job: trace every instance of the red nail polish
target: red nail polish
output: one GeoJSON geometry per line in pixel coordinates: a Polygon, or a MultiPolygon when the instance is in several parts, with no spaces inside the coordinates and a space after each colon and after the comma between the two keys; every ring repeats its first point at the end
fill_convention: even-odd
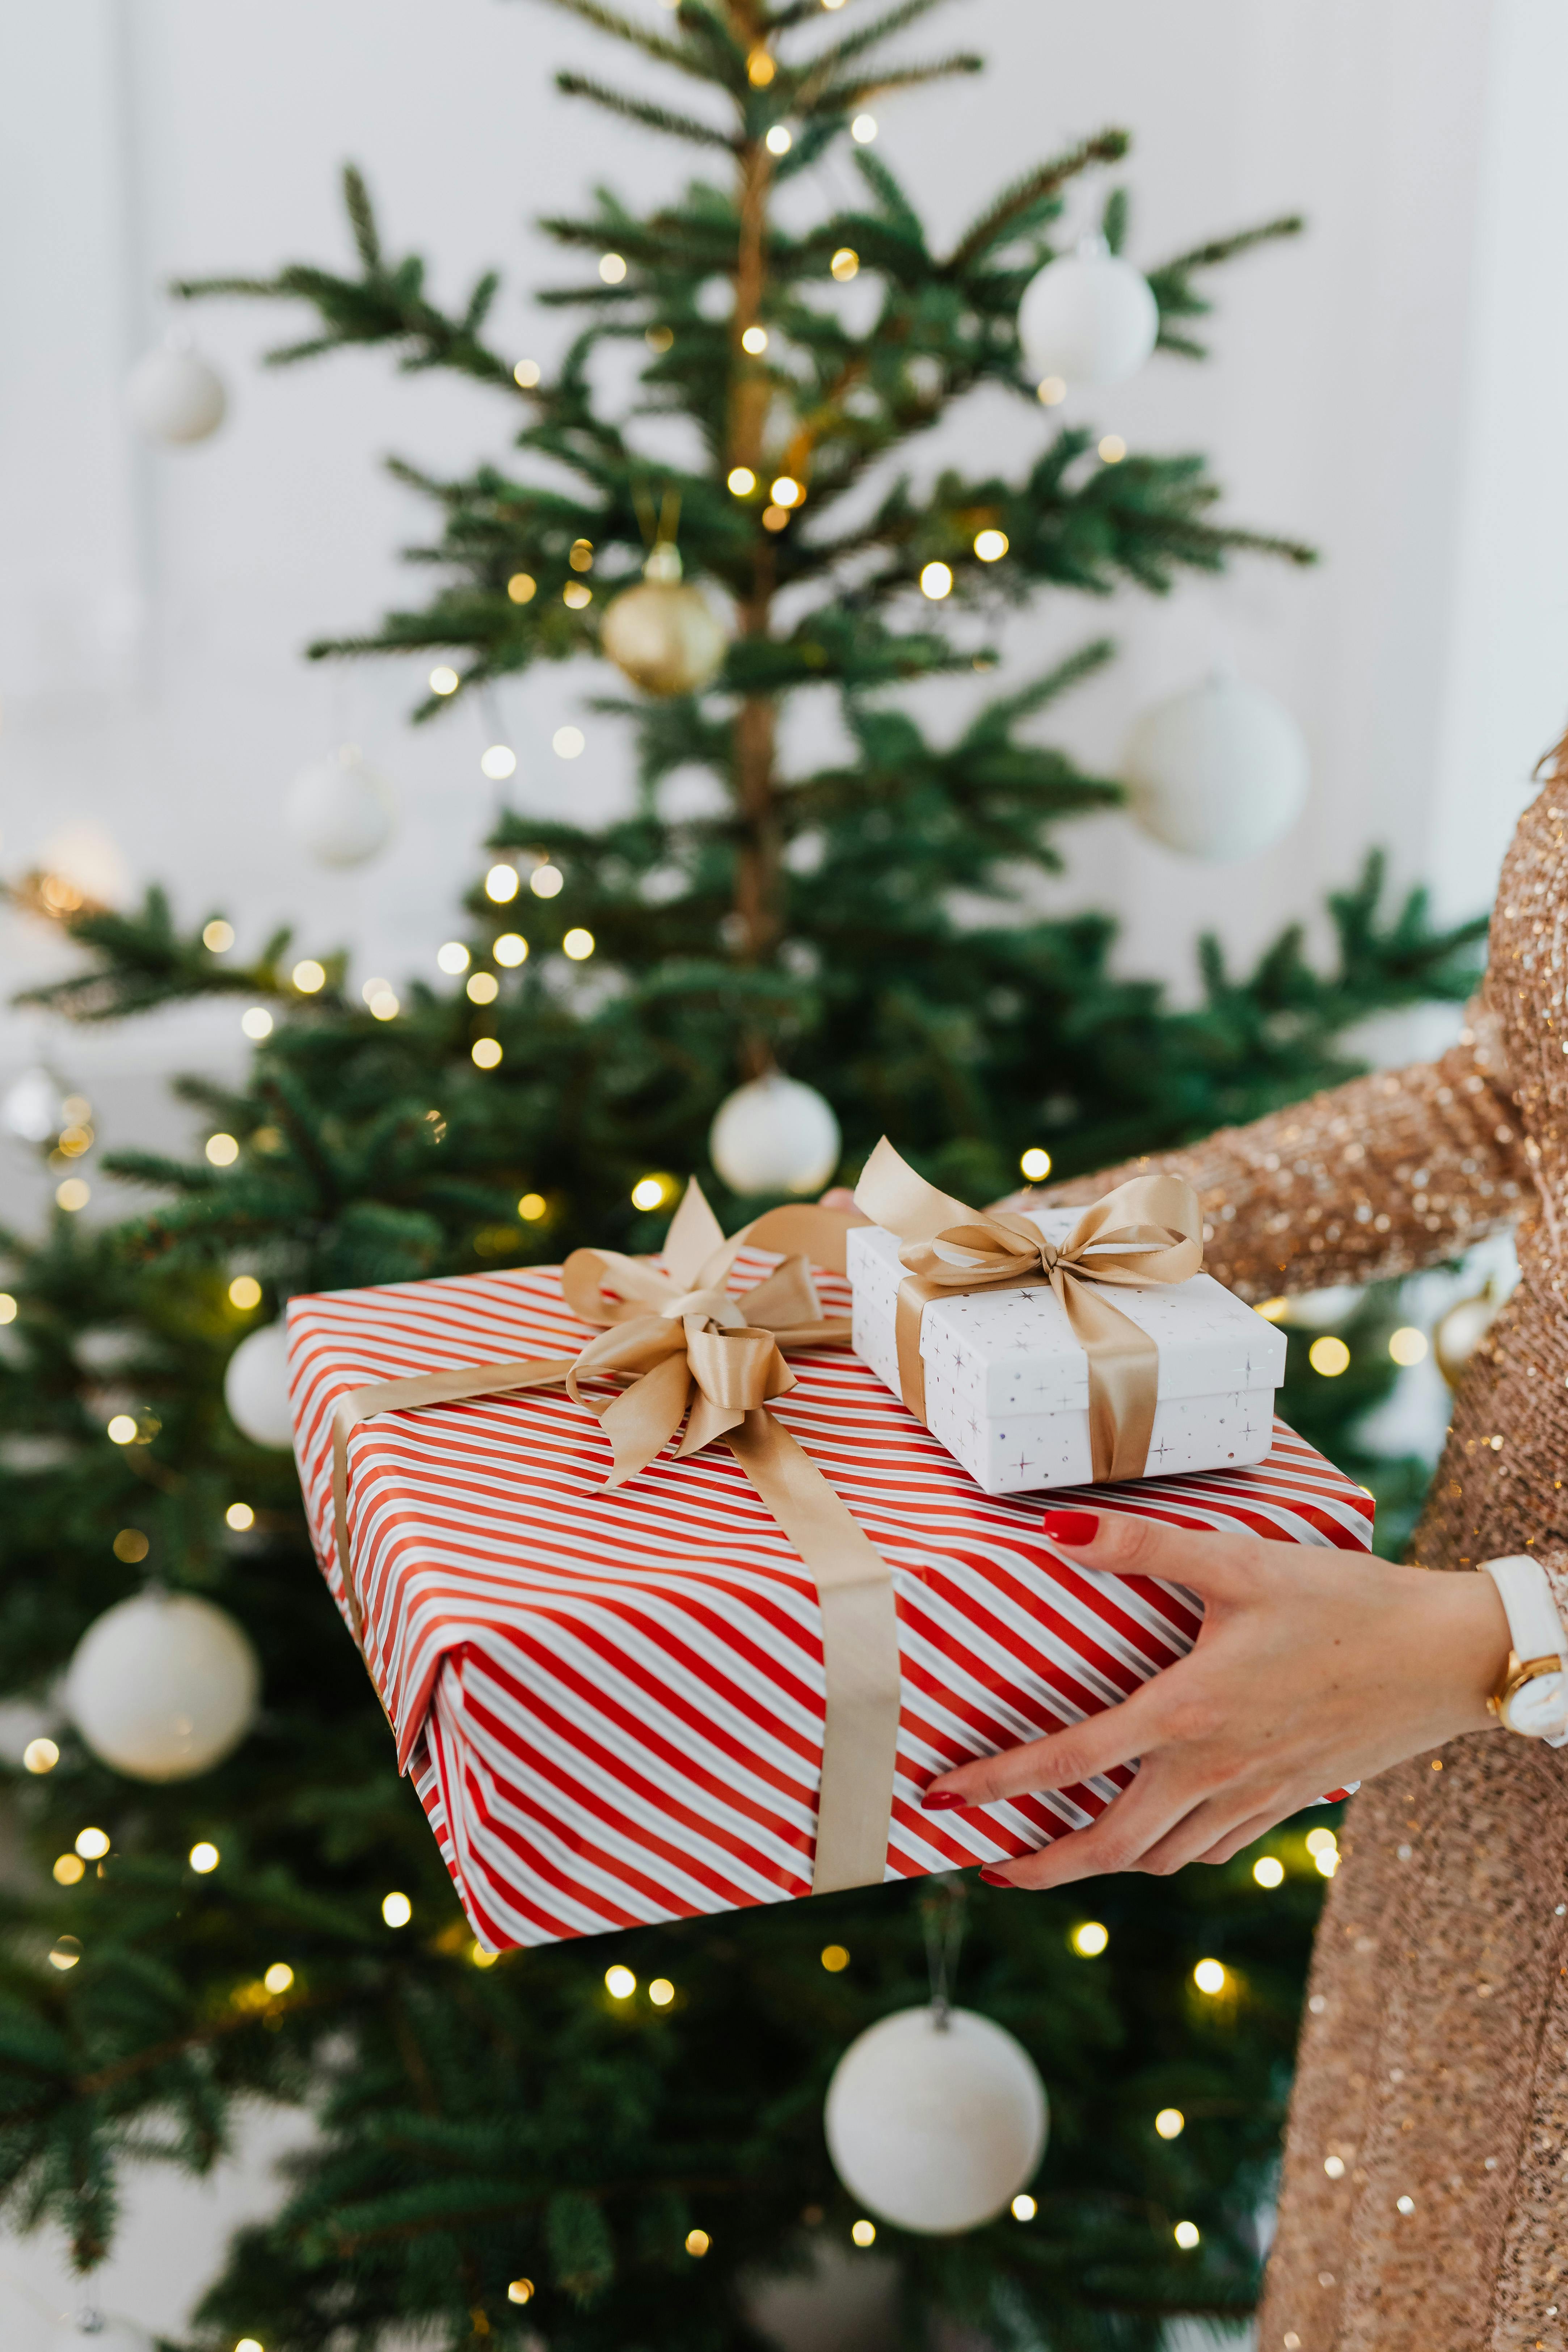
{"type": "Polygon", "coordinates": [[[929,1790],[919,1800],[923,1810],[939,1810],[963,1807],[968,1801],[960,1793],[949,1790],[929,1790]]]}
{"type": "Polygon", "coordinates": [[[1083,1547],[1093,1541],[1098,1528],[1098,1515],[1079,1510],[1049,1510],[1043,1515],[1043,1530],[1052,1540],[1072,1547],[1083,1547]]]}
{"type": "Polygon", "coordinates": [[[979,1874],[982,1880],[987,1885],[1004,1888],[1013,1887],[1015,1882],[989,1867],[983,1867],[979,1874]]]}

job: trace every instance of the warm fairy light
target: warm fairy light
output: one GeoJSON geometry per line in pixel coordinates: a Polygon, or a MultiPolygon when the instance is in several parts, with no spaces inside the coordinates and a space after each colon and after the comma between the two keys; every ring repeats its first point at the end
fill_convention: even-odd
{"type": "Polygon", "coordinates": [[[500,1953],[487,1949],[475,1939],[470,1948],[469,1958],[472,1965],[481,1969],[487,1969],[494,1966],[500,1958],[500,1953]]]}
{"type": "Polygon", "coordinates": [[[541,382],[542,371],[538,362],[528,359],[519,360],[513,369],[513,378],[519,387],[527,390],[534,388],[541,382]]]}
{"type": "Polygon", "coordinates": [[[598,268],[600,278],[606,285],[617,285],[623,282],[626,277],[627,268],[625,258],[617,253],[608,252],[601,257],[598,268]]]}
{"type": "Polygon", "coordinates": [[[637,1181],[632,1188],[630,1197],[634,1206],[645,1212],[658,1209],[664,1198],[665,1189],[661,1179],[657,1176],[647,1176],[637,1181]]]}
{"type": "Polygon", "coordinates": [[[401,1928],[408,1925],[412,1917],[413,1906],[409,1897],[402,1892],[393,1891],[384,1895],[381,1906],[382,1916],[385,1924],[392,1928],[401,1928]]]}
{"type": "Polygon", "coordinates": [[[648,1996],[650,2002],[658,2007],[669,2006],[675,1997],[675,1987],[668,1979],[658,1978],[651,1981],[648,1987],[648,1996]]]}
{"type": "Polygon", "coordinates": [[[507,903],[516,897],[520,887],[519,878],[516,868],[509,864],[498,863],[489,869],[486,876],[485,887],[487,897],[494,903],[507,903]]]}
{"type": "Polygon", "coordinates": [[[469,1000],[477,1003],[487,1004],[494,1002],[499,994],[499,982],[493,974],[483,971],[471,975],[466,984],[466,992],[469,1000]]]}
{"type": "Polygon", "coordinates": [[[1108,465],[1121,462],[1127,456],[1127,444],[1121,436],[1113,434],[1103,436],[1098,444],[1098,453],[1101,460],[1108,465]]]}
{"type": "Polygon", "coordinates": [[[489,746],[481,754],[479,764],[483,776],[491,781],[503,781],[510,778],[515,772],[518,764],[516,755],[510,746],[498,743],[489,746]]]}
{"type": "Polygon", "coordinates": [[[0,1291],[0,1326],[7,1325],[15,1320],[18,1311],[16,1300],[13,1295],[0,1291]]]}
{"type": "Polygon", "coordinates": [[[595,944],[594,934],[584,928],[574,927],[565,933],[562,942],[563,951],[571,961],[581,961],[589,958],[595,953],[595,944]]]}
{"type": "Polygon", "coordinates": [[[952,574],[949,566],[942,562],[927,562],[921,572],[919,583],[923,594],[930,600],[940,601],[949,594],[952,586],[952,574]]]}
{"type": "Polygon", "coordinates": [[[855,2246],[863,2249],[870,2247],[875,2242],[877,2234],[875,2225],[868,2219],[860,2218],[852,2224],[850,2234],[855,2246]]]}
{"type": "Polygon", "coordinates": [[[458,690],[460,681],[458,672],[448,665],[442,664],[435,667],[429,674],[428,684],[431,691],[437,696],[445,697],[452,694],[458,690]]]}
{"type": "Polygon", "coordinates": [[[294,966],[290,976],[292,984],[299,992],[309,994],[318,992],[324,987],[327,976],[324,967],[314,959],[303,959],[294,966]]]}
{"type": "Polygon", "coordinates": [[[973,541],[973,551],[980,561],[989,563],[996,562],[1007,553],[1010,543],[1005,534],[998,529],[984,529],[978,533],[973,541]]]}
{"type": "Polygon", "coordinates": [[[766,330],[760,325],[754,324],[745,329],[741,337],[742,349],[751,356],[759,356],[767,350],[769,339],[766,330]]]}
{"type": "Polygon", "coordinates": [[[664,324],[656,324],[645,330],[645,341],[655,352],[662,354],[672,348],[675,338],[673,330],[664,324]]]}
{"type": "Polygon", "coordinates": [[[829,1973],[840,1973],[848,1968],[851,1956],[849,1950],[840,1944],[828,1944],[820,1954],[821,1967],[829,1973]]]}
{"type": "Polygon", "coordinates": [[[537,583],[531,575],[521,572],[510,576],[507,584],[507,593],[510,600],[519,605],[528,604],[537,593],[537,583]]]}
{"type": "Polygon", "coordinates": [[[634,1973],[624,1965],[616,1964],[605,1970],[604,1981],[612,1998],[617,2000],[628,1999],[636,1991],[637,1980],[634,1973]]]}
{"type": "Polygon", "coordinates": [[[1331,2155],[1324,2159],[1322,2168],[1326,2176],[1331,2179],[1337,2180],[1342,2178],[1346,2169],[1343,2158],[1331,2155]]]}
{"type": "Polygon", "coordinates": [[[694,2229],[687,2234],[684,2242],[685,2249],[689,2255],[698,2259],[704,2256],[710,2249],[711,2242],[708,2233],[700,2229],[694,2229]]]}
{"type": "Polygon", "coordinates": [[[582,582],[574,580],[566,583],[563,590],[563,602],[570,610],[582,610],[593,602],[593,590],[582,582]]]}
{"type": "Polygon", "coordinates": [[[761,519],[765,529],[775,533],[784,530],[791,519],[790,509],[774,504],[770,504],[764,509],[761,519]]]}
{"type": "Polygon", "coordinates": [[[1179,2137],[1184,2128],[1185,2118],[1182,2110],[1173,2107],[1167,2107],[1159,2111],[1154,2119],[1154,2127],[1158,2136],[1166,2140],[1170,2140],[1179,2137]]]}
{"type": "Polygon", "coordinates": [[[367,984],[364,992],[367,1007],[374,1018],[384,1022],[395,1019],[400,1010],[400,1001],[388,982],[383,980],[367,984]]]}
{"type": "Polygon", "coordinates": [[[747,59],[748,79],[753,88],[766,88],[775,79],[776,62],[764,47],[759,47],[752,49],[747,59]]]}
{"type": "Polygon", "coordinates": [[[1285,1320],[1289,1311],[1289,1301],[1286,1297],[1280,1296],[1268,1299],[1256,1307],[1255,1311],[1267,1320],[1277,1325],[1285,1320]]]}
{"type": "Polygon", "coordinates": [[[836,11],[846,5],[846,0],[821,0],[821,4],[825,10],[836,11]]]}
{"type": "Polygon", "coordinates": [[[79,1884],[85,1874],[86,1865],[80,1857],[74,1853],[64,1853],[58,1857],[52,1867],[52,1876],[58,1884],[68,1886],[79,1884]]]}
{"type": "Polygon", "coordinates": [[[48,1958],[51,1965],[60,1971],[66,1971],[77,1965],[82,1955],[82,1948],[79,1939],[68,1935],[58,1938],[49,1951],[48,1958]]]}
{"type": "Polygon", "coordinates": [[[437,961],[439,969],[445,973],[455,975],[468,969],[471,960],[469,949],[459,941],[447,941],[437,950],[437,961]]]}
{"type": "Polygon", "coordinates": [[[214,954],[224,953],[233,946],[236,935],[231,925],[220,919],[214,919],[205,926],[202,934],[203,944],[214,954]]]}
{"type": "Polygon", "coordinates": [[[1428,1342],[1425,1334],[1414,1327],[1402,1327],[1391,1334],[1387,1344],[1389,1356],[1398,1365],[1407,1367],[1422,1362],[1428,1353],[1428,1342]]]}
{"type": "Polygon", "coordinates": [[[57,1744],[47,1737],[39,1737],[28,1742],[23,1750],[22,1760],[25,1769],[35,1775],[46,1774],[58,1765],[60,1752],[57,1744]]]}
{"type": "Polygon", "coordinates": [[[832,277],[839,282],[848,282],[857,276],[860,266],[858,254],[852,248],[847,247],[838,249],[834,253],[829,265],[832,277]]]}
{"type": "Polygon", "coordinates": [[[739,498],[749,497],[757,488],[757,476],[750,467],[740,466],[731,469],[727,478],[727,486],[731,494],[739,498]]]}
{"type": "Polygon", "coordinates": [[[518,1215],[523,1222],[532,1223],[542,1221],[549,1212],[546,1197],[535,1191],[522,1194],[518,1202],[518,1215]]]}
{"type": "Polygon", "coordinates": [[[530,877],[530,888],[532,895],[543,899],[549,899],[559,894],[563,886],[564,876],[561,868],[546,860],[534,867],[530,877]]]}
{"type": "Polygon", "coordinates": [[[592,571],[594,560],[594,542],[585,537],[580,537],[572,543],[568,557],[570,567],[575,572],[584,573],[592,571]]]}
{"type": "Polygon", "coordinates": [[[106,1433],[113,1443],[123,1445],[133,1443],[137,1435],[137,1424],[134,1417],[124,1413],[118,1413],[111,1417],[106,1425],[106,1433]]]}
{"type": "Polygon", "coordinates": [[[221,1131],[208,1136],[204,1146],[205,1155],[210,1163],[216,1167],[231,1167],[239,1157],[239,1144],[232,1135],[221,1131]]]}
{"type": "Polygon", "coordinates": [[[526,961],[529,951],[527,940],[518,932],[508,932],[499,936],[493,943],[492,952],[496,961],[504,967],[512,968],[520,965],[526,961]]]}
{"type": "Polygon", "coordinates": [[[64,1180],[57,1188],[55,1197],[58,1206],[64,1212],[74,1213],[85,1208],[90,1199],[90,1187],[83,1179],[74,1177],[64,1180]]]}
{"type": "Polygon", "coordinates": [[[552,749],[559,758],[568,761],[577,758],[585,747],[585,739],[581,730],[572,725],[565,725],[556,730],[552,739],[552,749]]]}
{"type": "Polygon", "coordinates": [[[233,1530],[238,1532],[247,1531],[254,1527],[256,1515],[253,1507],[245,1502],[236,1502],[227,1507],[225,1516],[226,1525],[233,1530]]]}
{"type": "Polygon", "coordinates": [[[1253,1865],[1252,1875],[1258,1885],[1266,1889],[1277,1889],[1283,1882],[1286,1874],[1283,1864],[1276,1856],[1265,1855],[1258,1858],[1253,1865]]]}
{"type": "Polygon", "coordinates": [[[488,1070],[496,1067],[502,1059],[502,1048],[498,1041],[489,1037],[481,1037],[475,1040],[470,1049],[471,1059],[478,1067],[488,1070]]]}
{"type": "Polygon", "coordinates": [[[782,155],[789,152],[793,144],[793,135],[785,125],[775,124],[767,131],[765,142],[768,151],[774,155],[782,155]]]}
{"type": "Polygon", "coordinates": [[[1048,374],[1040,381],[1037,388],[1038,400],[1047,407],[1058,404],[1066,398],[1067,387],[1065,380],[1058,375],[1048,374]]]}
{"type": "Polygon", "coordinates": [[[1108,1930],[1102,1923],[1091,1921],[1082,1923],[1073,1930],[1070,1940],[1074,1949],[1080,1957],[1099,1957],[1107,1949],[1110,1938],[1108,1930]]]}
{"type": "Polygon", "coordinates": [[[208,1874],[217,1868],[220,1859],[219,1849],[208,1841],[200,1841],[189,1850],[188,1860],[190,1868],[199,1874],[208,1874]]]}
{"type": "Polygon", "coordinates": [[[146,1558],[150,1549],[149,1539],[142,1530],[132,1528],[120,1529],[113,1540],[111,1549],[115,1558],[125,1564],[137,1564],[146,1558]]]}
{"type": "Polygon", "coordinates": [[[1049,1152],[1039,1147],[1031,1147],[1024,1151],[1020,1158],[1020,1171],[1031,1181],[1040,1181],[1049,1174],[1052,1163],[1049,1152]]]}
{"type": "Polygon", "coordinates": [[[1174,2224],[1173,2234],[1176,2244],[1184,2251],[1191,2251],[1199,2245],[1201,2233],[1197,2226],[1191,2221],[1184,2220],[1174,2224]]]}
{"type": "Polygon", "coordinates": [[[1223,1964],[1213,1958],[1204,1958],[1197,1963],[1193,1971],[1193,1979],[1197,1989],[1206,1996],[1216,1996],[1225,1990],[1228,1975],[1223,1964]]]}
{"type": "Polygon", "coordinates": [[[1322,1853],[1337,1853],[1337,1836],[1333,1830],[1326,1826],[1318,1826],[1308,1832],[1305,1842],[1308,1852],[1315,1857],[1322,1853]]]}
{"type": "Polygon", "coordinates": [[[774,479],[771,487],[771,499],[773,504],[786,508],[794,508],[804,502],[805,494],[804,486],[795,478],[786,473],[774,479]]]}
{"type": "Polygon", "coordinates": [[[1336,1849],[1328,1848],[1315,1853],[1313,1859],[1316,1869],[1324,1877],[1332,1879],[1339,1866],[1341,1858],[1336,1849]]]}
{"type": "Polygon", "coordinates": [[[246,1037],[255,1042],[262,1041],[272,1033],[274,1023],[272,1013],[263,1006],[255,1006],[247,1009],[242,1015],[240,1025],[246,1037]]]}
{"type": "Polygon", "coordinates": [[[1327,1378],[1338,1377],[1347,1370],[1351,1361],[1351,1350],[1343,1340],[1337,1336],[1325,1334],[1314,1340],[1308,1351],[1310,1365],[1321,1375],[1327,1378]]]}
{"type": "Polygon", "coordinates": [[[1032,2221],[1037,2213],[1037,2202],[1033,2197],[1026,2193],[1020,2193],[1012,2200],[1010,2210],[1014,2218],[1022,2222],[1032,2221]]]}
{"type": "Polygon", "coordinates": [[[74,1842],[76,1853],[86,1861],[100,1861],[110,1852],[111,1841],[108,1833],[99,1827],[89,1826],[79,1832],[74,1842]]]}
{"type": "Polygon", "coordinates": [[[262,1982],[268,1992],[275,1996],[279,1995],[289,1990],[294,1983],[294,1971],[288,1963],[277,1962],[268,1966],[263,1976],[262,1982]]]}
{"type": "Polygon", "coordinates": [[[265,2348],[258,2339],[247,2336],[238,2340],[234,2347],[234,2352],[265,2352],[265,2348]]]}
{"type": "Polygon", "coordinates": [[[855,117],[850,126],[852,138],[858,143],[867,144],[873,142],[878,133],[878,125],[875,118],[869,112],[862,112],[855,117]]]}
{"type": "Polygon", "coordinates": [[[526,2305],[532,2297],[535,2291],[533,2283],[526,2278],[518,2278],[510,2283],[507,2290],[509,2300],[517,2305],[526,2305]]]}

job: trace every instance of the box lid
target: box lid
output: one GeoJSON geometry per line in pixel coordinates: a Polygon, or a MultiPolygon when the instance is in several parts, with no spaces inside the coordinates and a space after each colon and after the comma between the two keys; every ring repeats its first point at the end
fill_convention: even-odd
{"type": "MultiPolygon", "coordinates": [[[[985,1413],[1047,1412],[1088,1407],[1088,1360],[1048,1283],[964,1294],[931,1302],[922,1317],[921,1353],[928,1364],[941,1363],[965,1402],[985,1413]]],[[[1286,1335],[1211,1277],[1201,1273],[1178,1285],[1105,1288],[1103,1297],[1157,1341],[1160,1352],[1158,1393],[1170,1399],[1279,1385],[1285,1374],[1286,1335]]],[[[858,1311],[891,1315],[904,1270],[900,1262],[898,1238],[879,1226],[864,1226],[847,1234],[847,1264],[858,1311]]],[[[1049,1240],[1064,1242],[1078,1223],[1081,1210],[1046,1210],[1026,1213],[1049,1240]]]]}

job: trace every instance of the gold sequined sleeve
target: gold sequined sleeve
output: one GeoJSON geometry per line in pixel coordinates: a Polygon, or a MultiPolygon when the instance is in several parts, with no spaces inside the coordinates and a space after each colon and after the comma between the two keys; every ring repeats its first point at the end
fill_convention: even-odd
{"type": "Polygon", "coordinates": [[[1471,1007],[1459,1044],[1439,1061],[1364,1077],[1241,1128],[1223,1130],[1188,1150],[1152,1157],[1017,1198],[1032,1204],[1081,1205],[1137,1173],[1184,1174],[1196,1189],[1204,1210],[1205,1269],[1247,1300],[1405,1274],[1450,1256],[1515,1218],[1533,1187],[1531,1161],[1491,1024],[1479,1004],[1471,1007]]]}

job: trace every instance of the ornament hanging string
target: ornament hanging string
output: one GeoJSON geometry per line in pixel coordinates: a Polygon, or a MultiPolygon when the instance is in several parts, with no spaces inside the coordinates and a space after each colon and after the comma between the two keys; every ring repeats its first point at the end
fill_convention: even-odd
{"type": "Polygon", "coordinates": [[[934,2021],[939,2030],[946,2030],[950,2021],[959,1956],[966,1924],[968,1892],[966,1882],[959,1873],[941,1873],[927,1879],[921,1896],[921,1906],[934,2021]]]}
{"type": "Polygon", "coordinates": [[[824,1318],[806,1258],[842,1270],[845,1233],[858,1216],[803,1204],[769,1211],[727,1240],[695,1181],[669,1227],[662,1271],[647,1260],[589,1248],[573,1253],[562,1272],[564,1299],[582,1320],[605,1327],[573,1358],[468,1366],[365,1386],[339,1399],[333,1423],[334,1520],[338,1557],[352,1627],[363,1651],[364,1620],[353,1567],[348,1518],[350,1434],[375,1414],[554,1385],[599,1413],[615,1456],[607,1486],[619,1486],[652,1461],[685,1423],[679,1459],[723,1439],[805,1563],[818,1592],[826,1692],[813,1892],[882,1883],[889,1830],[900,1692],[900,1647],[891,1573],[858,1523],[768,1404],[795,1385],[786,1349],[849,1345],[849,1324],[824,1318]],[[747,1294],[731,1294],[725,1281],[741,1249],[785,1250],[784,1263],[747,1294]],[[606,1377],[626,1385],[607,1400],[584,1398],[579,1382],[606,1377]]]}
{"type": "Polygon", "coordinates": [[[1088,1359],[1091,1476],[1098,1483],[1139,1478],[1145,1472],[1158,1393],[1158,1347],[1154,1339],[1099,1294],[1100,1286],[1141,1286],[1180,1283],[1202,1269],[1202,1218],[1196,1194],[1185,1179],[1160,1176],[1131,1180],[1088,1208],[1065,1243],[1053,1244],[1029,1218],[1004,1210],[976,1211],[927,1183],[883,1137],[872,1153],[856,1190],[856,1205],[900,1239],[900,1261],[909,1271],[898,1288],[896,1340],[902,1400],[923,1423],[926,1418],[921,1328],[925,1307],[941,1297],[1047,1282],[1088,1359]]]}

